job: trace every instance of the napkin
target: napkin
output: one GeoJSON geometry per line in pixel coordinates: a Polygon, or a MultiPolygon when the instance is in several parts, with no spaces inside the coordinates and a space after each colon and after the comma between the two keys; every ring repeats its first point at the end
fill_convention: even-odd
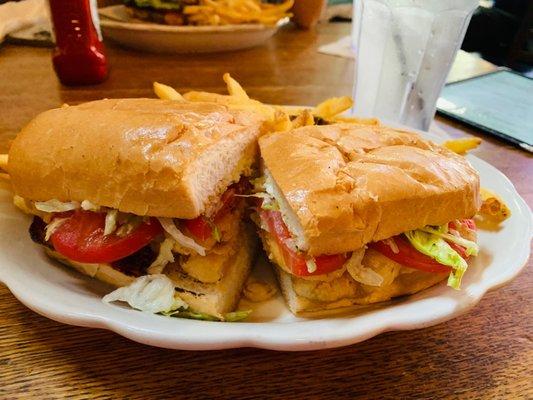
{"type": "Polygon", "coordinates": [[[342,57],[347,58],[354,58],[354,54],[355,52],[352,46],[352,40],[351,36],[345,36],[338,40],[325,45],[323,45],[318,48],[318,52],[320,53],[342,57]]]}
{"type": "Polygon", "coordinates": [[[0,41],[1,43],[6,35],[13,32],[47,20],[48,16],[47,4],[45,0],[24,0],[17,2],[8,2],[0,5],[0,41]]]}

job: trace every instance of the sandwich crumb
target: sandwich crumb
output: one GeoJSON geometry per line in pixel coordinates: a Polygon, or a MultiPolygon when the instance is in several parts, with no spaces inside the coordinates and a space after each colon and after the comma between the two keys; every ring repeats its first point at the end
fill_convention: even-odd
{"type": "Polygon", "coordinates": [[[273,297],[276,294],[277,290],[275,286],[267,282],[257,280],[257,278],[249,277],[245,285],[243,292],[245,298],[250,301],[255,302],[261,302],[266,301],[273,297]]]}

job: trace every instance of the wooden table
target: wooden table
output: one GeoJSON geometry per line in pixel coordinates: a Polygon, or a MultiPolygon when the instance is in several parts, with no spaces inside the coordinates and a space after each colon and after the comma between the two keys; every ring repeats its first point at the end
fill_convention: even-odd
{"type": "MultiPolygon", "coordinates": [[[[19,303],[4,286],[0,285],[0,398],[206,398],[222,397],[235,399],[270,398],[376,398],[524,399],[533,397],[531,378],[533,374],[532,319],[532,272],[530,267],[510,285],[488,294],[474,310],[454,320],[422,330],[386,333],[362,343],[344,348],[316,352],[286,353],[251,349],[205,352],[172,351],[139,345],[110,332],[63,325],[34,314],[19,303]]],[[[349,26],[340,24],[320,27],[317,32],[284,30],[264,47],[240,52],[215,55],[171,56],[141,54],[109,46],[110,79],[99,87],[61,88],[52,72],[49,50],[6,45],[0,49],[0,152],[6,152],[11,137],[38,112],[67,103],[74,103],[106,97],[152,97],[151,83],[155,80],[175,86],[180,90],[195,89],[223,91],[221,74],[227,70],[240,80],[252,96],[266,102],[294,104],[314,104],[329,96],[351,94],[352,64],[349,60],[316,53],[317,46],[347,34],[349,26]]],[[[483,137],[484,141],[475,154],[504,171],[529,203],[533,204],[533,165],[531,156],[522,151],[443,118],[438,118],[438,125],[454,136],[473,135],[483,137]]],[[[494,66],[462,53],[452,75],[457,78],[490,70],[494,66]]]]}

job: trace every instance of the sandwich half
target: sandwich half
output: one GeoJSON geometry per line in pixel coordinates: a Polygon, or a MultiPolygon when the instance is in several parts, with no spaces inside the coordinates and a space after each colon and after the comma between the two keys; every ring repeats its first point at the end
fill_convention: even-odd
{"type": "Polygon", "coordinates": [[[162,275],[170,278],[180,298],[192,311],[220,318],[234,310],[254,258],[256,243],[255,234],[245,222],[245,204],[242,196],[249,188],[248,178],[257,159],[257,139],[263,130],[261,117],[253,113],[231,109],[219,104],[178,102],[155,99],[108,99],[50,110],[40,114],[19,133],[10,149],[8,165],[17,206],[34,215],[30,230],[31,238],[45,248],[48,255],[90,276],[119,287],[129,285],[138,277],[162,275]]]}
{"type": "Polygon", "coordinates": [[[322,316],[360,306],[385,301],[397,296],[415,293],[446,279],[451,287],[458,288],[469,257],[477,254],[475,225],[472,219],[480,205],[478,174],[465,159],[415,134],[378,125],[339,124],[303,127],[288,132],[265,135],[259,139],[262,175],[256,183],[256,196],[261,198],[254,220],[258,225],[264,248],[276,268],[280,284],[290,310],[297,316],[322,316]]]}

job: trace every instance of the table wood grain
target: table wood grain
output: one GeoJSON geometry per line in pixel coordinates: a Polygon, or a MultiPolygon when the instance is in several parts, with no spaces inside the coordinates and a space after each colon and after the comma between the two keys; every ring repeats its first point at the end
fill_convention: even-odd
{"type": "MultiPolygon", "coordinates": [[[[407,399],[533,399],[532,292],[533,274],[529,268],[510,284],[487,294],[473,310],[451,321],[421,330],[385,333],[363,343],[339,349],[297,353],[268,351],[249,348],[208,352],[169,351],[137,344],[108,331],[62,325],[37,315],[20,304],[4,286],[0,284],[0,399],[91,399],[95,398],[162,399],[168,398],[291,399],[407,399]]],[[[37,113],[64,103],[75,103],[107,97],[152,97],[151,83],[155,80],[169,84],[181,90],[198,89],[223,92],[222,73],[228,71],[242,82],[252,96],[265,102],[292,104],[314,104],[329,96],[350,94],[353,70],[351,61],[316,53],[317,45],[332,41],[350,32],[347,24],[321,26],[315,33],[285,29],[264,47],[238,52],[212,55],[174,56],[142,54],[108,45],[111,74],[108,81],[99,86],[68,88],[60,86],[53,73],[48,49],[4,45],[0,50],[0,152],[5,152],[17,131],[37,113]]],[[[533,204],[533,163],[529,154],[444,118],[438,118],[437,124],[454,136],[475,135],[485,140],[475,154],[503,171],[513,182],[529,204],[533,204]]],[[[494,66],[462,53],[451,75],[455,79],[491,70],[494,66]]]]}

